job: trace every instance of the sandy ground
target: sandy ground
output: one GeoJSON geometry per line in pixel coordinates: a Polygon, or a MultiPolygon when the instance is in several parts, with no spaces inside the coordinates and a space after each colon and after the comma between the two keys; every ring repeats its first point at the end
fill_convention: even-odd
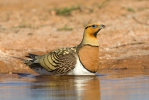
{"type": "Polygon", "coordinates": [[[22,58],[29,53],[43,54],[51,51],[58,48],[75,46],[79,44],[82,38],[84,27],[89,23],[95,22],[104,24],[106,27],[105,29],[101,30],[98,36],[100,48],[100,69],[145,69],[149,68],[149,1],[147,0],[97,0],[74,0],[56,0],[0,0],[0,73],[11,73],[16,72],[31,73],[35,73],[17,59],[12,58],[11,56],[22,57],[22,58]]]}

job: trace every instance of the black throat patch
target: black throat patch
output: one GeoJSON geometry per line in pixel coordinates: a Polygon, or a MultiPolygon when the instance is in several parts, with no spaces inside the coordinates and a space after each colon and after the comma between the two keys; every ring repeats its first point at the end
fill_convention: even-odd
{"type": "Polygon", "coordinates": [[[94,33],[94,36],[97,37],[98,32],[102,29],[99,29],[98,31],[94,33]]]}

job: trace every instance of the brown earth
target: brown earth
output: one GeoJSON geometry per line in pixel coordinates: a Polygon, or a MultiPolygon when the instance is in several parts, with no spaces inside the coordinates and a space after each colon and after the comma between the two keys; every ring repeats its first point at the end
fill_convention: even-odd
{"type": "Polygon", "coordinates": [[[89,23],[95,22],[104,24],[106,27],[105,29],[101,30],[98,36],[100,48],[100,69],[144,69],[149,68],[149,0],[74,0],[36,0],[0,0],[0,73],[11,73],[16,72],[31,73],[35,73],[17,59],[12,58],[11,56],[20,57],[24,58],[27,53],[43,54],[58,48],[75,46],[80,43],[84,29],[85,25],[89,23]]]}

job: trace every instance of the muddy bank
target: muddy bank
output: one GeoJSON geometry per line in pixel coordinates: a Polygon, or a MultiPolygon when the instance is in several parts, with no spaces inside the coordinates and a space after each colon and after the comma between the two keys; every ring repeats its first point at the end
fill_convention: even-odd
{"type": "Polygon", "coordinates": [[[22,58],[29,53],[43,54],[51,51],[58,48],[65,47],[69,47],[74,46],[80,43],[83,34],[84,28],[87,23],[96,22],[101,23],[106,25],[106,28],[102,30],[98,35],[98,38],[100,47],[99,52],[100,50],[100,69],[144,69],[149,68],[149,5],[149,1],[145,0],[131,0],[127,1],[125,0],[121,0],[121,2],[114,0],[102,0],[98,1],[94,0],[87,2],[84,0],[76,0],[76,2],[68,0],[57,1],[53,0],[45,0],[41,4],[41,0],[32,0],[31,2],[27,2],[23,0],[10,0],[12,1],[6,0],[4,1],[0,1],[0,64],[0,73],[9,73],[18,72],[35,73],[26,66],[20,61],[11,57],[11,56],[22,57],[22,58]],[[68,3],[62,3],[66,1],[68,3]]]}

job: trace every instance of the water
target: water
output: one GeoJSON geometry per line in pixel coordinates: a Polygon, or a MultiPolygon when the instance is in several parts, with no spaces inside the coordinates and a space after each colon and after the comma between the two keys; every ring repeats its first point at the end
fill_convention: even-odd
{"type": "Polygon", "coordinates": [[[149,70],[111,70],[109,71],[101,71],[101,74],[96,76],[38,76],[19,74],[21,75],[0,75],[0,100],[149,100],[149,70]]]}

